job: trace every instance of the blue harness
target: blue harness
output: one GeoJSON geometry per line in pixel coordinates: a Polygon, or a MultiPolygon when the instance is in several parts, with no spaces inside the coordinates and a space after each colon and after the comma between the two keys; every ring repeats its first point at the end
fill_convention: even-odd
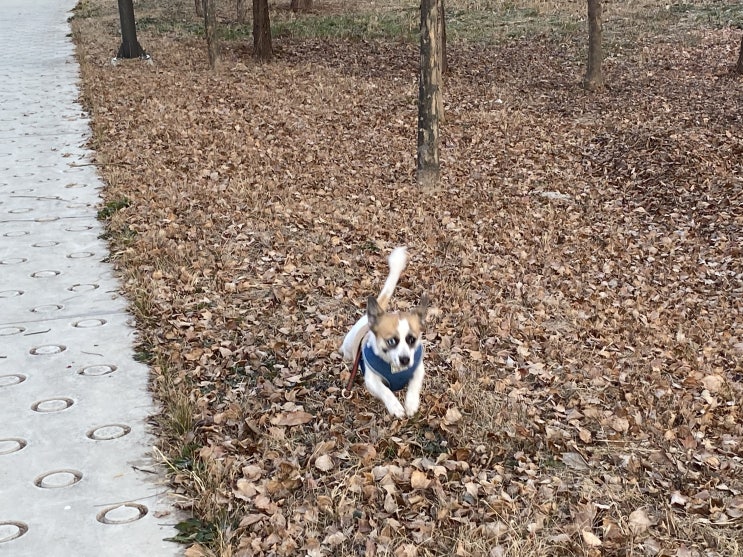
{"type": "Polygon", "coordinates": [[[362,352],[362,357],[359,363],[359,367],[363,376],[367,369],[379,375],[382,379],[392,391],[399,391],[406,387],[411,380],[415,371],[422,360],[423,354],[423,346],[422,344],[415,350],[413,360],[409,367],[393,372],[390,364],[374,353],[373,348],[368,344],[364,344],[362,352]]]}

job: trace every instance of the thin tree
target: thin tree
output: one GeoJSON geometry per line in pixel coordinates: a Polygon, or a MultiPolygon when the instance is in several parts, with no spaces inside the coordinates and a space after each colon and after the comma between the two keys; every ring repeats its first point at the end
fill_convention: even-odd
{"type": "Polygon", "coordinates": [[[743,74],[743,37],[741,37],[741,41],[737,63],[735,69],[735,71],[739,74],[743,74]]]}
{"type": "Polygon", "coordinates": [[[255,58],[262,61],[269,61],[273,58],[268,0],[253,0],[253,33],[254,55],[255,58]]]}
{"type": "Polygon", "coordinates": [[[583,85],[586,89],[591,91],[601,89],[604,84],[604,79],[602,69],[603,56],[602,39],[602,9],[600,0],[588,0],[588,57],[587,70],[584,78],[583,85]]]}
{"type": "Polygon", "coordinates": [[[122,41],[117,54],[117,58],[143,58],[147,57],[146,53],[137,40],[135,18],[133,4],[133,0],[118,0],[118,5],[120,18],[122,41]]]}
{"type": "Polygon", "coordinates": [[[439,24],[440,0],[421,0],[421,26],[419,96],[418,100],[417,175],[419,185],[424,188],[433,188],[438,184],[440,176],[439,148],[439,121],[441,106],[441,84],[440,45],[439,46],[441,28],[439,24]]]}
{"type": "Polygon", "coordinates": [[[203,0],[203,8],[205,27],[205,36],[207,44],[208,57],[210,69],[215,70],[218,66],[220,55],[220,49],[216,18],[216,0],[203,0]]]}

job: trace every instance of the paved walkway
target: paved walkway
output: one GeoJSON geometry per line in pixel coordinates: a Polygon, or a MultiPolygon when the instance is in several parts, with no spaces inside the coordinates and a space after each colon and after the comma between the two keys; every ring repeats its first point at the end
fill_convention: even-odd
{"type": "Polygon", "coordinates": [[[75,0],[0,0],[0,37],[4,38],[0,61],[0,556],[33,557],[169,556],[182,554],[183,546],[162,540],[177,533],[172,527],[178,521],[164,494],[166,489],[149,456],[152,442],[147,431],[147,418],[156,411],[147,387],[149,369],[133,360],[134,330],[111,265],[101,262],[109,255],[95,214],[101,184],[84,145],[90,129],[78,101],[78,68],[66,21],[75,0]]]}

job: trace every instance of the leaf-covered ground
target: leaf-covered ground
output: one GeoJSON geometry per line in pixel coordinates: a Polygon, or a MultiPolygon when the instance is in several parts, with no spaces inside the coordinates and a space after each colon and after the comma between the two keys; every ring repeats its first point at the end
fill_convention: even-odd
{"type": "Polygon", "coordinates": [[[581,89],[584,37],[512,39],[497,44],[455,43],[449,47],[451,73],[445,80],[446,122],[442,129],[443,180],[439,191],[420,192],[414,183],[418,47],[402,41],[278,38],[276,62],[256,66],[245,41],[226,43],[220,71],[208,71],[204,44],[196,37],[168,32],[139,35],[155,63],[109,62],[118,45],[115,8],[99,0],[87,0],[74,23],[86,105],[92,114],[97,162],[108,185],[104,193],[113,252],[139,320],[143,354],[153,365],[153,389],[164,405],[159,430],[174,489],[195,520],[181,526],[181,538],[195,542],[188,555],[488,555],[492,556],[601,555],[729,556],[742,554],[743,504],[743,263],[743,81],[730,74],[741,31],[700,27],[665,30],[613,50],[606,63],[609,90],[591,95],[581,89]],[[427,329],[427,375],[421,411],[414,419],[395,420],[358,384],[350,401],[339,395],[349,371],[337,352],[343,336],[384,280],[389,249],[406,244],[413,257],[392,304],[403,310],[428,291],[435,305],[427,329]]]}

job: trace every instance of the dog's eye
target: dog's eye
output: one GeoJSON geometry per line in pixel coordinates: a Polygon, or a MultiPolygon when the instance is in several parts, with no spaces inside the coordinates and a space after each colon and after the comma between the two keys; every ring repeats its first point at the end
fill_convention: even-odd
{"type": "Polygon", "coordinates": [[[405,340],[409,346],[413,346],[417,340],[413,335],[407,335],[405,340]]]}
{"type": "Polygon", "coordinates": [[[392,337],[386,340],[387,347],[394,347],[398,345],[399,341],[397,337],[392,337]]]}

